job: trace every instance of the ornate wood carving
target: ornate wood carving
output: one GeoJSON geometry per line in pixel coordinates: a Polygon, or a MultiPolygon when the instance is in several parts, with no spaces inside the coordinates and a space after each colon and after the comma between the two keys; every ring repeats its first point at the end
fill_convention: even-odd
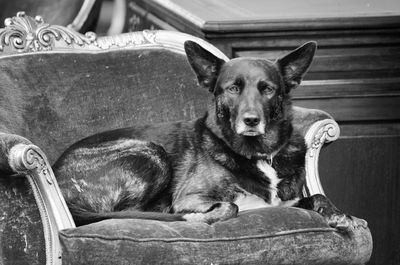
{"type": "Polygon", "coordinates": [[[306,164],[306,178],[307,188],[304,192],[307,197],[314,194],[325,194],[321,184],[319,175],[318,166],[318,162],[319,154],[321,149],[324,144],[329,142],[334,141],[339,137],[340,133],[340,129],[337,123],[332,119],[325,119],[315,123],[310,127],[305,136],[305,140],[307,145],[306,164]]]}
{"type": "Polygon", "coordinates": [[[89,32],[84,35],[66,27],[48,24],[44,22],[42,17],[38,16],[34,18],[27,15],[23,12],[18,12],[16,16],[5,20],[5,28],[0,28],[0,56],[8,55],[18,53],[50,51],[95,51],[119,49],[128,49],[143,48],[147,47],[152,48],[165,48],[180,53],[184,53],[183,42],[187,40],[192,40],[199,43],[222,59],[227,60],[228,58],[220,51],[212,45],[201,39],[190,35],[173,31],[167,31],[147,30],[138,32],[134,32],[110,36],[97,37],[95,33],[89,32]]]}
{"type": "Polygon", "coordinates": [[[330,142],[335,140],[338,138],[339,134],[339,128],[336,122],[332,122],[331,120],[325,120],[325,122],[321,123],[321,126],[318,131],[315,132],[314,138],[311,144],[309,154],[307,154],[311,157],[315,156],[317,151],[321,149],[321,148],[326,142],[330,142]]]}
{"type": "Polygon", "coordinates": [[[46,260],[47,264],[61,264],[61,247],[58,239],[58,231],[65,228],[76,227],[70,214],[54,176],[51,168],[44,153],[36,145],[18,144],[10,148],[9,159],[9,163],[14,172],[27,177],[32,189],[40,213],[44,231],[46,254],[46,260]]]}
{"type": "Polygon", "coordinates": [[[155,31],[144,31],[142,32],[134,32],[127,34],[122,34],[113,36],[109,36],[100,38],[93,42],[93,45],[103,50],[106,50],[112,48],[120,48],[136,46],[142,46],[147,45],[156,44],[156,35],[155,31]]]}
{"type": "Polygon", "coordinates": [[[55,46],[55,41],[63,40],[67,46],[73,44],[80,46],[86,45],[94,42],[96,38],[96,34],[92,32],[88,32],[85,36],[71,29],[64,27],[45,23],[41,16],[37,16],[34,18],[25,15],[25,12],[18,12],[16,16],[5,20],[5,28],[0,29],[0,51],[4,51],[7,46],[11,51],[26,52],[52,50],[55,46]]]}
{"type": "Polygon", "coordinates": [[[114,36],[109,36],[98,38],[95,33],[89,32],[84,35],[66,27],[46,24],[41,16],[32,17],[28,16],[23,12],[18,12],[16,16],[5,20],[5,28],[0,29],[0,51],[9,53],[18,52],[33,52],[55,50],[64,46],[67,48],[83,48],[87,50],[105,50],[113,48],[119,48],[141,46],[148,44],[155,44],[156,35],[154,31],[150,31],[136,32],[128,34],[122,34],[114,36]]]}

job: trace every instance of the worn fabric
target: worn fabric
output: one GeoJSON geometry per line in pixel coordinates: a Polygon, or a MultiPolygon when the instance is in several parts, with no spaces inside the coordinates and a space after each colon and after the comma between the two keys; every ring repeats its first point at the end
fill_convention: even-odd
{"type": "Polygon", "coordinates": [[[10,176],[0,170],[0,265],[38,265],[45,264],[46,257],[45,248],[45,240],[43,232],[43,224],[41,220],[39,210],[36,204],[33,192],[25,176],[10,176]]]}
{"type": "Polygon", "coordinates": [[[109,220],[59,232],[63,251],[63,264],[86,264],[111,264],[115,265],[124,264],[364,264],[368,258],[372,244],[370,234],[363,228],[359,228],[351,234],[342,234],[329,227],[318,213],[296,208],[280,208],[276,207],[253,210],[240,213],[239,217],[210,225],[199,223],[177,222],[165,222],[145,220],[109,220]]]}
{"type": "Polygon", "coordinates": [[[149,50],[123,50],[94,54],[90,53],[30,54],[19,57],[1,58],[0,63],[0,132],[14,133],[25,137],[44,150],[52,164],[68,146],[84,137],[107,130],[142,124],[191,119],[202,116],[211,100],[208,91],[197,87],[196,78],[191,71],[184,55],[162,50],[149,50]]]}

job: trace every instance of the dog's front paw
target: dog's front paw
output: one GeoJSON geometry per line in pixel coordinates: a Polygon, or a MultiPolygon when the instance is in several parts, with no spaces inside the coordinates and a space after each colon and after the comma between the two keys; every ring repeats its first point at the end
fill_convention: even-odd
{"type": "Polygon", "coordinates": [[[329,226],[342,230],[346,230],[350,228],[351,226],[351,221],[349,217],[348,219],[348,216],[344,214],[334,214],[326,218],[327,222],[329,226]]]}
{"type": "Polygon", "coordinates": [[[204,213],[188,213],[183,215],[183,219],[184,219],[188,222],[196,222],[207,223],[207,219],[204,213]]]}
{"type": "Polygon", "coordinates": [[[326,218],[329,225],[330,226],[339,230],[344,231],[351,231],[355,229],[361,227],[366,229],[368,225],[366,221],[355,217],[344,214],[334,214],[326,218]]]}
{"type": "Polygon", "coordinates": [[[183,215],[183,219],[190,222],[203,222],[209,224],[211,224],[220,221],[224,221],[231,218],[236,217],[238,212],[238,207],[236,204],[229,202],[216,202],[209,208],[207,212],[201,213],[190,213],[183,215]]]}

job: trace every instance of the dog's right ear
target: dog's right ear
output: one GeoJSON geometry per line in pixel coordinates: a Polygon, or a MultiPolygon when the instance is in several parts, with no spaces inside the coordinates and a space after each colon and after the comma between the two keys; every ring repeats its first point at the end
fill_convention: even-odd
{"type": "Polygon", "coordinates": [[[184,44],[185,51],[189,62],[193,70],[197,76],[198,81],[200,85],[206,88],[211,92],[215,91],[214,90],[215,84],[221,68],[224,62],[223,60],[217,57],[196,43],[188,40],[184,44]]]}
{"type": "Polygon", "coordinates": [[[286,92],[289,93],[293,89],[299,86],[304,76],[309,68],[311,64],[317,48],[317,43],[312,41],[306,43],[300,47],[290,53],[277,61],[280,70],[283,76],[286,88],[286,92]]]}

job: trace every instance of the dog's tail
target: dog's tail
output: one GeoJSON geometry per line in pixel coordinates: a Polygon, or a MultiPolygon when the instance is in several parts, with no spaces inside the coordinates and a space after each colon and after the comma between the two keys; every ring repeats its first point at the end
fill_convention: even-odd
{"type": "Polygon", "coordinates": [[[183,218],[183,214],[174,214],[158,212],[146,212],[131,210],[112,212],[104,212],[100,213],[96,212],[91,212],[86,210],[74,208],[70,208],[70,211],[77,226],[80,226],[109,219],[143,219],[163,221],[167,222],[182,221],[187,221],[183,218]]]}

